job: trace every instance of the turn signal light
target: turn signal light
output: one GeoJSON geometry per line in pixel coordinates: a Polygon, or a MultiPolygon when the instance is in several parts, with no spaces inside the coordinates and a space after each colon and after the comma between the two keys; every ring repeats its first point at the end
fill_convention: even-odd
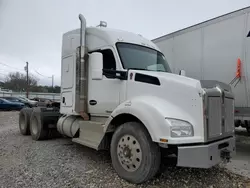
{"type": "Polygon", "coordinates": [[[166,139],[160,138],[160,141],[163,142],[167,143],[169,141],[166,139]]]}

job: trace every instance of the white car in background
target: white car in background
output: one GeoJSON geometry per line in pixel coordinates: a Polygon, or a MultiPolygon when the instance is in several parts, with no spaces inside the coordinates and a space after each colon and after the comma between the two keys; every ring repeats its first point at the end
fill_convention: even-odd
{"type": "Polygon", "coordinates": [[[32,100],[31,100],[25,97],[21,96],[18,97],[30,103],[31,104],[33,105],[31,106],[37,106],[37,103],[39,102],[32,100]]]}

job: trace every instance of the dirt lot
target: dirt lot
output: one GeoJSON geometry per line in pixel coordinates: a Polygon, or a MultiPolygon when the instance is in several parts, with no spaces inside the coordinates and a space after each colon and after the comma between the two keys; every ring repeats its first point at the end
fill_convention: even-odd
{"type": "MultiPolygon", "coordinates": [[[[97,152],[93,150],[71,142],[70,140],[62,138],[38,142],[32,141],[30,136],[21,136],[18,129],[18,112],[0,112],[0,188],[13,188],[18,187],[23,188],[56,187],[60,188],[67,187],[107,187],[111,188],[124,187],[136,187],[120,179],[112,169],[110,157],[108,152],[97,152]]],[[[249,172],[248,166],[250,162],[243,158],[249,159],[250,155],[244,153],[244,150],[250,151],[250,137],[240,134],[237,138],[237,143],[240,147],[239,148],[240,155],[233,159],[232,163],[228,164],[226,168],[220,167],[216,167],[208,170],[170,167],[164,167],[162,172],[158,177],[151,181],[138,187],[150,187],[154,188],[161,187],[200,187],[207,187],[211,188],[220,187],[243,187],[250,186],[250,182],[248,178],[249,172]]]]}
{"type": "Polygon", "coordinates": [[[244,176],[250,178],[250,135],[249,137],[245,129],[239,128],[237,128],[236,131],[236,150],[237,154],[232,160],[232,162],[227,165],[227,169],[236,173],[244,176]]]}

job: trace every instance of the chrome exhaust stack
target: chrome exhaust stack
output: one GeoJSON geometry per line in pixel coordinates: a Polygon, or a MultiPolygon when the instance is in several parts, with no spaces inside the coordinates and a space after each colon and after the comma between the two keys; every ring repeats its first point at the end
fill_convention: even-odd
{"type": "Polygon", "coordinates": [[[77,88],[76,86],[76,93],[78,93],[79,98],[79,101],[76,101],[76,112],[77,112],[81,115],[84,120],[89,120],[88,110],[87,103],[88,83],[88,75],[87,70],[88,72],[87,56],[86,37],[86,21],[85,17],[81,14],[79,14],[79,18],[81,23],[80,34],[80,41],[79,56],[78,60],[79,70],[79,78],[78,76],[77,81],[79,84],[77,88]]]}

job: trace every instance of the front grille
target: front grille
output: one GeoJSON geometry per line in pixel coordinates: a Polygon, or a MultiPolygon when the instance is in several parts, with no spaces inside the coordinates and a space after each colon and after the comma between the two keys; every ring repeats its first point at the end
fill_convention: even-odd
{"type": "Polygon", "coordinates": [[[234,99],[232,93],[224,90],[223,89],[221,93],[218,89],[215,88],[211,88],[213,89],[206,89],[206,93],[204,99],[204,103],[206,111],[205,118],[205,134],[208,142],[209,141],[210,141],[222,138],[234,134],[234,99]]]}
{"type": "Polygon", "coordinates": [[[209,106],[208,113],[208,138],[211,139],[217,137],[219,137],[222,133],[222,124],[221,120],[222,120],[221,102],[221,98],[217,97],[209,97],[208,100],[208,108],[209,106]]]}

